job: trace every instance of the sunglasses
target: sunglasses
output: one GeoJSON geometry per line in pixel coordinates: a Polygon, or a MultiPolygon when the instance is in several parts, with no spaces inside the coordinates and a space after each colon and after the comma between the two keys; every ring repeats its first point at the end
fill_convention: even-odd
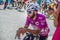
{"type": "Polygon", "coordinates": [[[38,11],[36,10],[30,10],[32,11],[27,11],[28,14],[30,14],[34,11],[38,11]]]}

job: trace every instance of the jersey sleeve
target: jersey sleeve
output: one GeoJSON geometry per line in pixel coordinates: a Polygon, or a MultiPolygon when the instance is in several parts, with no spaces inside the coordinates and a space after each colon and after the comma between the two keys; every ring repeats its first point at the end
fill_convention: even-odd
{"type": "Polygon", "coordinates": [[[44,15],[44,25],[42,26],[47,27],[48,27],[47,20],[46,22],[46,17],[44,15]]]}
{"type": "Polygon", "coordinates": [[[30,22],[30,20],[27,16],[25,24],[27,26],[29,26],[30,22]]]}

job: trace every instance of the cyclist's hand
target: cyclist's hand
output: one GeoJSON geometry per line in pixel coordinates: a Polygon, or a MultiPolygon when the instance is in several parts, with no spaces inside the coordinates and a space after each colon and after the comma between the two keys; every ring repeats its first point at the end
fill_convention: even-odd
{"type": "Polygon", "coordinates": [[[20,28],[17,30],[16,37],[14,38],[18,37],[18,39],[20,39],[20,35],[22,31],[22,28],[20,28]]]}
{"type": "Polygon", "coordinates": [[[20,34],[21,34],[25,35],[23,34],[27,32],[25,28],[19,28],[16,34],[16,38],[17,36],[19,40],[20,38],[20,34]]]}

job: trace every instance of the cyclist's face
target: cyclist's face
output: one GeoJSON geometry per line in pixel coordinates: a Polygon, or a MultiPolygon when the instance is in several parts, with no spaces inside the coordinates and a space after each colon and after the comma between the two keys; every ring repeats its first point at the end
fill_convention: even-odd
{"type": "Polygon", "coordinates": [[[32,11],[27,15],[31,18],[34,18],[35,17],[37,12],[36,11],[32,11]]]}

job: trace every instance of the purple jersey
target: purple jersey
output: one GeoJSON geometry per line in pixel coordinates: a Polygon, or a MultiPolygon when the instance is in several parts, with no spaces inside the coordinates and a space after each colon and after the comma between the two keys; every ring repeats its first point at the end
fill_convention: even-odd
{"type": "Polygon", "coordinates": [[[41,14],[38,14],[36,15],[36,20],[33,20],[33,19],[27,17],[27,19],[26,19],[26,24],[25,25],[29,26],[29,24],[31,24],[35,31],[36,29],[40,28],[40,29],[43,29],[41,30],[41,35],[43,35],[43,34],[45,35],[48,34],[48,30],[47,30],[48,27],[46,22],[46,19],[45,16],[41,14]],[[46,30],[47,30],[47,31],[46,30]],[[46,32],[45,31],[46,31],[46,32]]]}

